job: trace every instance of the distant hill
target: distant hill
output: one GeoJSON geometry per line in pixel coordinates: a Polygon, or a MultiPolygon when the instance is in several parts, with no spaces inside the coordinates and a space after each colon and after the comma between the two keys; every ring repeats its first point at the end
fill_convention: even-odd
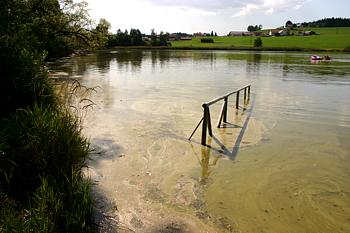
{"type": "Polygon", "coordinates": [[[311,22],[306,22],[302,23],[302,26],[307,27],[350,27],[350,18],[339,18],[341,17],[336,18],[332,17],[333,18],[326,18],[319,20],[311,22]]]}

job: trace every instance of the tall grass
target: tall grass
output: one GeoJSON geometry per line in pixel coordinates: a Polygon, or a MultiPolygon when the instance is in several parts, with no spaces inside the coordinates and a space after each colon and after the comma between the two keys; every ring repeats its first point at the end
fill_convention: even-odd
{"type": "Polygon", "coordinates": [[[46,177],[50,180],[56,180],[58,182],[65,177],[72,177],[72,170],[80,170],[84,165],[89,152],[89,145],[87,140],[81,136],[81,130],[78,119],[71,114],[68,110],[51,106],[47,107],[35,105],[32,108],[20,109],[8,119],[2,122],[4,126],[0,133],[0,143],[2,146],[3,157],[7,162],[7,166],[1,166],[6,179],[0,183],[7,183],[7,190],[12,196],[19,197],[24,194],[20,190],[34,191],[40,186],[40,177],[46,177]],[[55,179],[61,177],[62,179],[55,179]]]}
{"type": "Polygon", "coordinates": [[[92,228],[92,203],[90,193],[90,181],[82,178],[81,170],[86,164],[89,153],[89,141],[82,135],[80,118],[73,114],[66,105],[62,104],[41,105],[35,104],[33,106],[19,109],[8,118],[1,120],[0,139],[0,201],[3,203],[0,208],[0,232],[90,232],[92,228]]]}

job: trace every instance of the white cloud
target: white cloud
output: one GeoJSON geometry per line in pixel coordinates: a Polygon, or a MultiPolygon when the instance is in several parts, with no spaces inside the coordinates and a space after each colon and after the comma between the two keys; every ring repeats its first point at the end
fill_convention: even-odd
{"type": "Polygon", "coordinates": [[[252,11],[260,9],[259,8],[259,6],[254,4],[247,4],[247,5],[241,8],[238,13],[237,13],[232,16],[236,17],[243,16],[250,14],[252,11]]]}
{"type": "MultiPolygon", "coordinates": [[[[199,9],[207,11],[208,10],[223,10],[229,8],[234,8],[241,7],[245,5],[241,0],[145,0],[154,5],[167,6],[183,7],[199,9]]],[[[259,2],[259,0],[249,0],[249,3],[259,2]]]]}
{"type": "Polygon", "coordinates": [[[294,10],[300,9],[307,0],[261,0],[256,3],[256,1],[251,1],[255,3],[254,4],[250,3],[246,3],[245,6],[239,8],[237,13],[233,14],[233,17],[244,16],[251,14],[255,12],[260,12],[269,15],[273,14],[274,12],[287,10],[290,9],[296,9],[294,10]]]}
{"type": "Polygon", "coordinates": [[[267,15],[272,15],[274,12],[274,8],[272,8],[268,9],[265,13],[267,15]]]}
{"type": "Polygon", "coordinates": [[[268,15],[270,15],[276,12],[291,9],[296,10],[302,7],[304,3],[309,0],[244,0],[246,1],[238,0],[144,0],[152,5],[157,6],[177,8],[181,7],[188,10],[190,9],[194,10],[195,9],[203,13],[203,14],[224,13],[224,12],[229,13],[235,17],[239,17],[243,16],[250,15],[256,12],[262,13],[268,15]]]}
{"type": "Polygon", "coordinates": [[[300,9],[303,5],[302,4],[298,4],[294,6],[295,11],[296,10],[300,9]]]}

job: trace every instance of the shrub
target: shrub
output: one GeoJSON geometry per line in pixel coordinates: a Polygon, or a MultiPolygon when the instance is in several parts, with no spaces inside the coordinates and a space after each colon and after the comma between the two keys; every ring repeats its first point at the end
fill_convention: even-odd
{"type": "Polygon", "coordinates": [[[346,47],[345,47],[343,51],[346,52],[350,52],[350,45],[346,47]]]}
{"type": "Polygon", "coordinates": [[[11,206],[11,202],[0,212],[2,218],[6,215],[13,216],[0,221],[0,229],[8,229],[9,232],[90,232],[92,224],[91,218],[93,213],[90,192],[90,181],[82,178],[81,169],[85,166],[89,151],[89,143],[81,134],[80,120],[63,107],[57,106],[44,106],[35,105],[31,108],[19,109],[9,118],[0,122],[3,127],[0,131],[0,188],[17,201],[12,206],[18,205],[17,210],[10,208],[7,212],[3,210],[11,206]]]}
{"type": "Polygon", "coordinates": [[[6,117],[11,113],[13,113],[16,109],[31,106],[35,101],[39,103],[53,103],[54,99],[53,94],[53,89],[48,80],[47,75],[42,66],[45,54],[39,54],[36,52],[31,52],[26,49],[22,49],[15,45],[4,45],[0,43],[0,75],[1,73],[0,82],[0,98],[1,106],[0,117],[6,117]]]}
{"type": "Polygon", "coordinates": [[[254,42],[254,47],[262,47],[262,39],[259,37],[255,39],[254,42]]]}
{"type": "Polygon", "coordinates": [[[21,198],[26,197],[28,193],[35,191],[40,185],[40,177],[48,177],[48,179],[57,182],[66,179],[63,177],[71,177],[73,170],[80,169],[85,165],[85,161],[89,152],[89,145],[86,138],[81,136],[81,130],[78,119],[66,110],[60,108],[48,107],[44,107],[36,105],[32,108],[20,109],[8,119],[2,121],[3,128],[0,132],[0,149],[3,158],[0,162],[0,168],[3,172],[0,176],[0,184],[6,184],[4,188],[13,196],[21,198]]]}
{"type": "Polygon", "coordinates": [[[214,42],[213,38],[202,38],[201,41],[201,43],[214,43],[214,42]]]}

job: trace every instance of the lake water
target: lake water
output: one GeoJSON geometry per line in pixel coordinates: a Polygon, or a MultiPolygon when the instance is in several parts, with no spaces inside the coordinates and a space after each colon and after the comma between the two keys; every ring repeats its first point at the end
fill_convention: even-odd
{"type": "Polygon", "coordinates": [[[84,118],[84,134],[89,138],[94,149],[90,173],[95,183],[94,190],[101,196],[97,204],[112,219],[117,219],[120,232],[280,232],[300,233],[341,232],[350,232],[350,54],[328,54],[334,59],[330,62],[311,63],[307,53],[220,51],[117,50],[116,50],[107,50],[85,56],[66,59],[52,65],[51,70],[66,72],[86,87],[97,87],[96,92],[89,98],[97,105],[84,118]],[[229,98],[228,124],[218,130],[216,125],[222,102],[210,107],[214,138],[207,137],[207,146],[200,146],[201,128],[196,132],[191,141],[187,140],[203,114],[202,103],[240,88],[252,84],[249,104],[244,105],[241,95],[240,110],[234,110],[235,96],[229,98]]]}

